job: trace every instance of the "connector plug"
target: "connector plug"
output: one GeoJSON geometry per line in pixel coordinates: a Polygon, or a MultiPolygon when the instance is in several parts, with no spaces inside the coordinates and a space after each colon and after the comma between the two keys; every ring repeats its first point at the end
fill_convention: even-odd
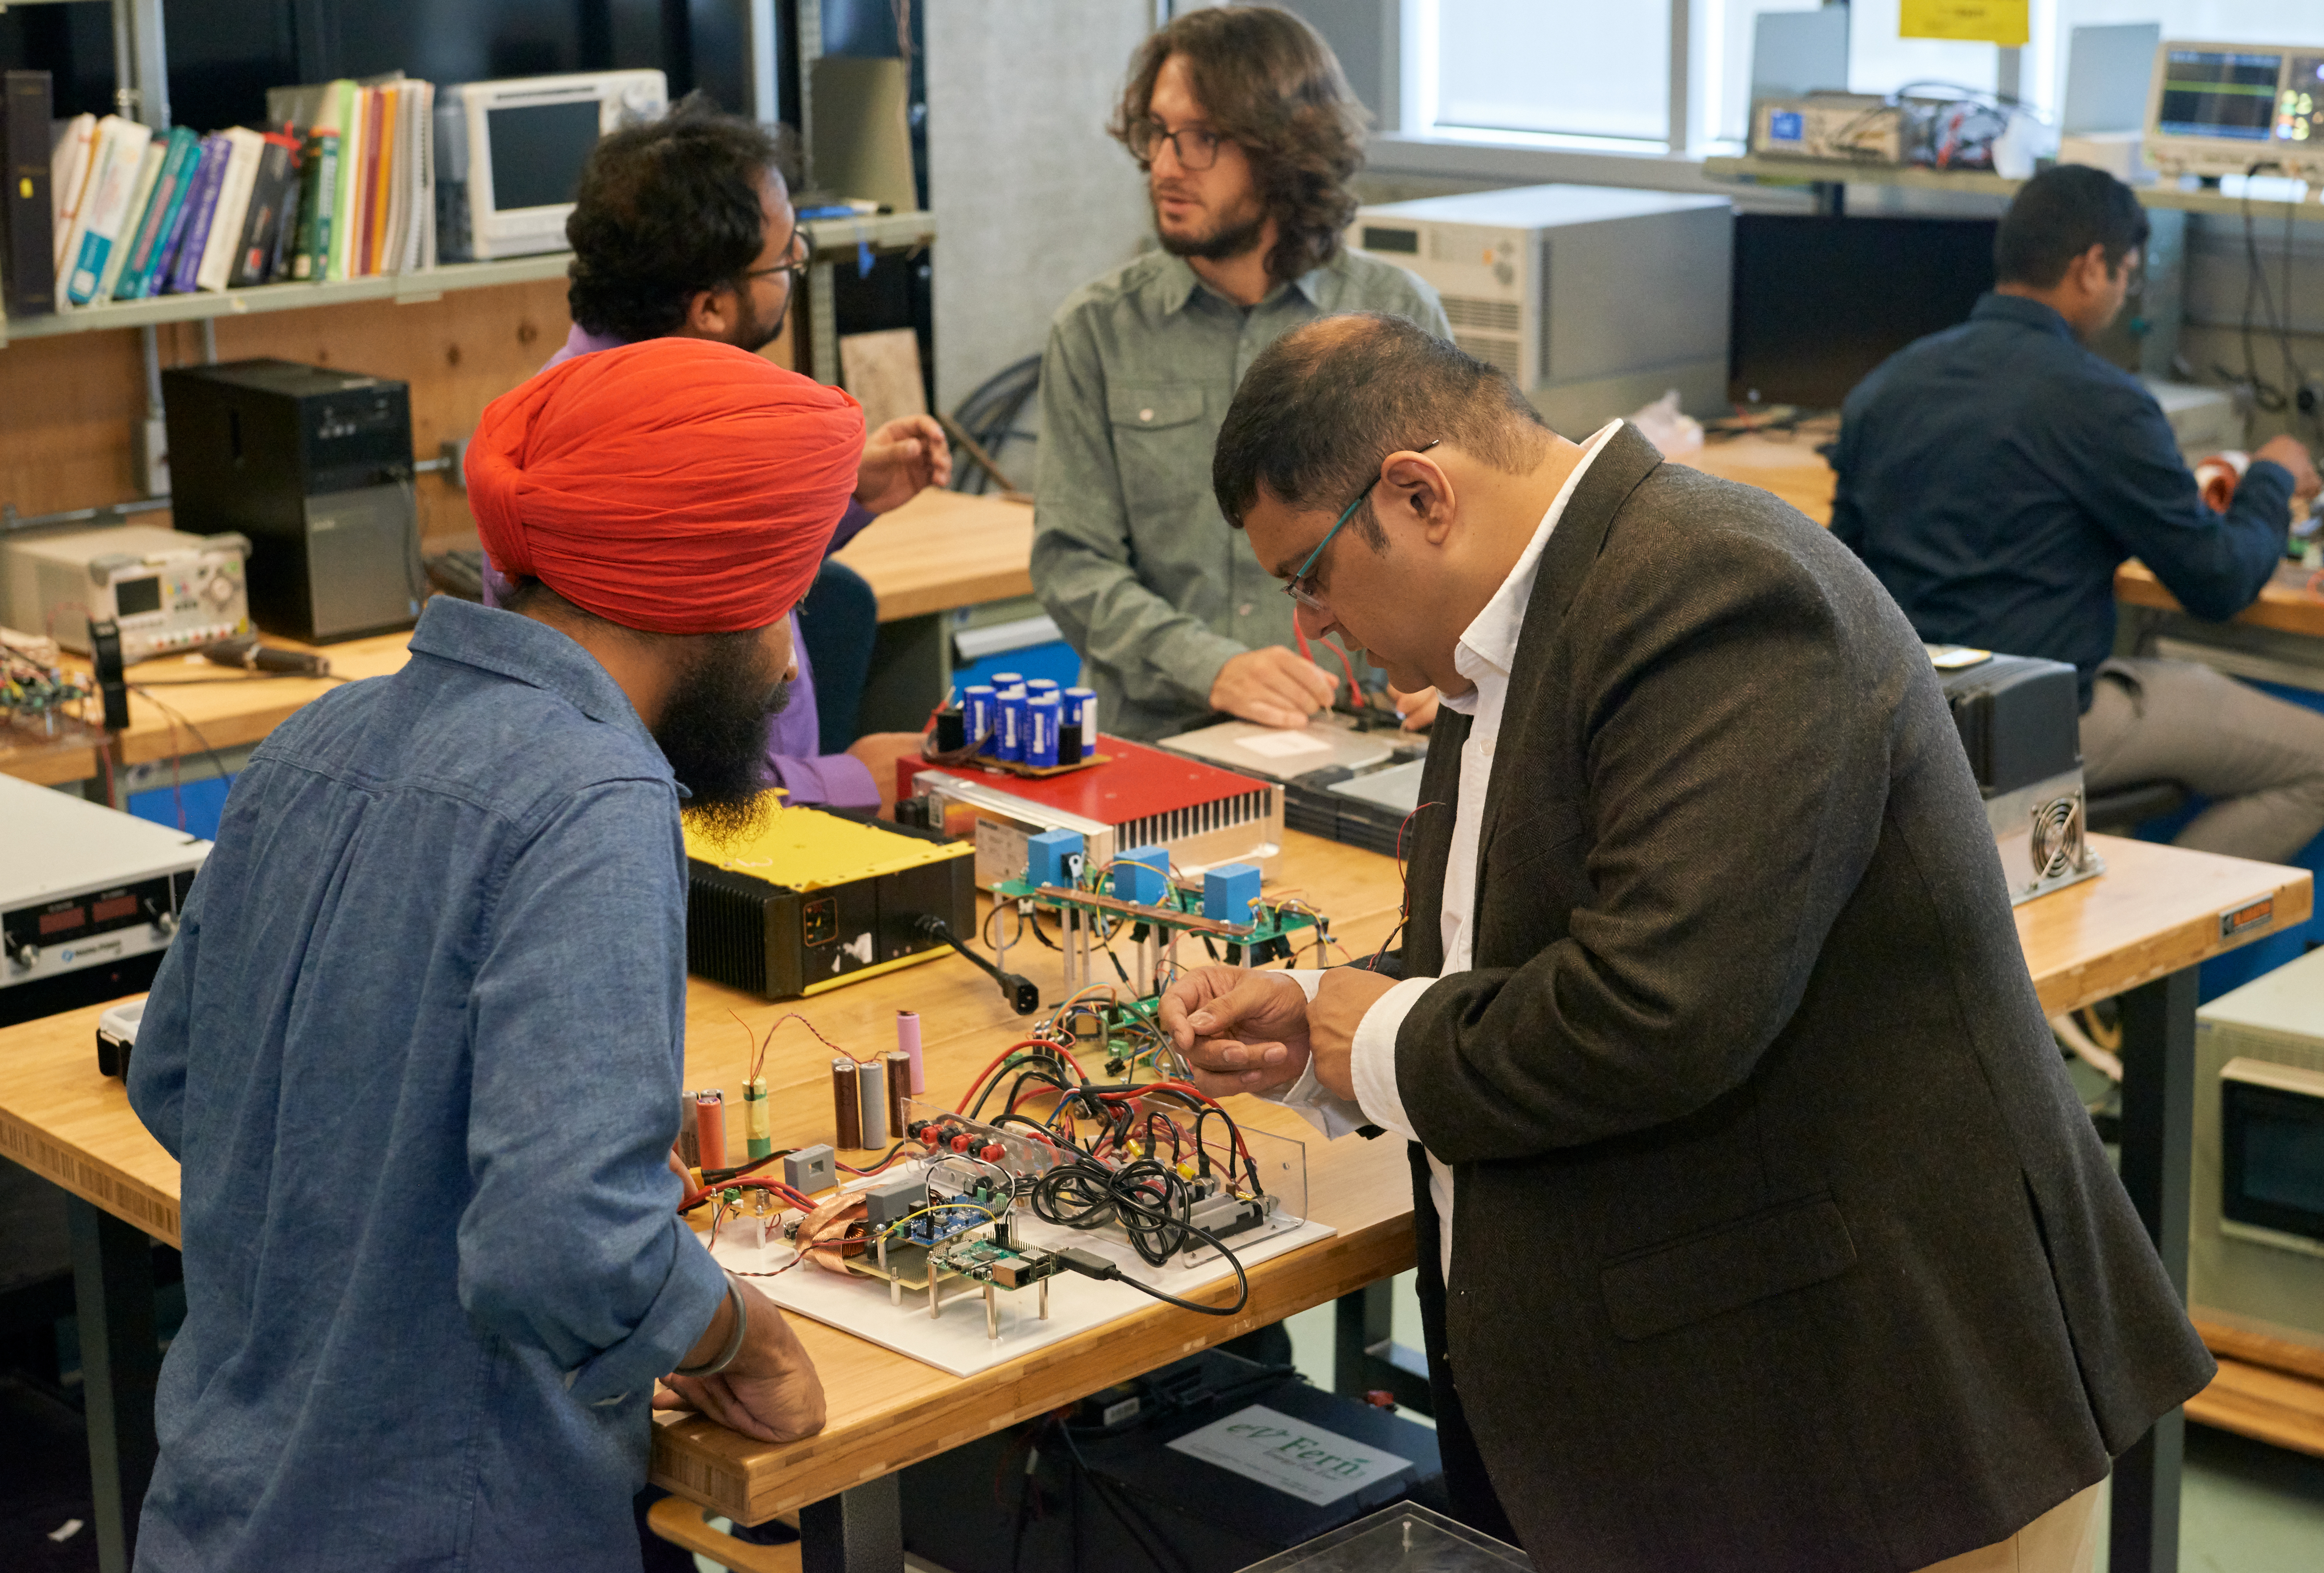
{"type": "Polygon", "coordinates": [[[1058,1261],[1069,1271],[1101,1281],[1111,1281],[1120,1277],[1120,1270],[1116,1264],[1094,1252],[1080,1247],[1069,1247],[1055,1253],[1058,1261]]]}

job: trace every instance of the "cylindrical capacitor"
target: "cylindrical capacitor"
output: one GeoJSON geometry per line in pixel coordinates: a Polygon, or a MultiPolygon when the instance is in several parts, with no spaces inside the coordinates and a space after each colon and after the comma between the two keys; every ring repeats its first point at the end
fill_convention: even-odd
{"type": "Polygon", "coordinates": [[[1024,684],[1029,697],[1034,698],[1056,695],[1060,692],[1060,685],[1053,680],[1042,678],[1028,678],[1024,684]]]}
{"type": "Polygon", "coordinates": [[[681,1091],[679,1113],[680,1117],[676,1149],[682,1163],[688,1168],[699,1167],[701,1162],[697,1135],[695,1094],[689,1090],[681,1091]]]}
{"type": "Polygon", "coordinates": [[[1058,733],[1062,706],[1059,699],[1052,695],[1029,697],[1027,703],[1026,763],[1036,768],[1053,768],[1059,764],[1058,733]]]}
{"type": "Polygon", "coordinates": [[[747,1155],[752,1159],[766,1157],[772,1152],[770,1127],[770,1105],[765,1080],[761,1077],[748,1080],[743,1090],[747,1155]]]}
{"type": "Polygon", "coordinates": [[[858,1088],[858,1064],[854,1060],[842,1056],[833,1059],[831,1065],[836,1121],[835,1146],[842,1149],[859,1149],[862,1146],[860,1095],[858,1088]]]}
{"type": "Polygon", "coordinates": [[[995,757],[999,747],[999,719],[997,693],[991,685],[969,686],[964,693],[964,709],[967,736],[977,741],[977,754],[982,757],[995,757]]]}
{"type": "Polygon", "coordinates": [[[1071,687],[1063,691],[1066,723],[1077,727],[1081,742],[1081,759],[1093,759],[1098,751],[1097,739],[1099,720],[1097,697],[1093,689],[1084,687],[1071,687]]]}
{"type": "Polygon", "coordinates": [[[707,1089],[695,1093],[695,1120],[701,1167],[706,1173],[727,1168],[722,1090],[707,1089]]]}
{"type": "Polygon", "coordinates": [[[1013,686],[1022,686],[1026,681],[1023,675],[1012,672],[999,672],[991,675],[990,681],[996,693],[1002,693],[1013,686]]]}
{"type": "Polygon", "coordinates": [[[925,1078],[922,1056],[920,1019],[916,1012],[899,1010],[897,1014],[897,1035],[899,1050],[910,1057],[910,1092],[915,1098],[925,1092],[925,1078]]]}
{"type": "Polygon", "coordinates": [[[1020,685],[1001,691],[998,697],[1001,713],[1001,740],[998,757],[1005,762],[1022,763],[1026,759],[1028,695],[1020,685]]]}
{"type": "Polygon", "coordinates": [[[907,1134],[905,1101],[912,1093],[912,1074],[914,1068],[912,1057],[900,1049],[889,1051],[882,1058],[885,1068],[890,1138],[900,1137],[907,1134]]]}
{"type": "Polygon", "coordinates": [[[857,1078],[860,1099],[861,1136],[860,1145],[866,1148],[877,1148],[886,1145],[890,1138],[889,1106],[886,1068],[881,1060],[875,1059],[859,1064],[857,1078]]]}

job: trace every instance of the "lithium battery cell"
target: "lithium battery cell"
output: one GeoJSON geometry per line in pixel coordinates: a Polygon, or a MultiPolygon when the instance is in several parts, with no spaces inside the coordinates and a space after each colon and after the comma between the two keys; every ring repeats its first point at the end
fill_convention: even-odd
{"type": "Polygon", "coordinates": [[[875,1059],[859,1064],[857,1076],[860,1101],[861,1136],[860,1146],[878,1149],[890,1141],[888,1081],[884,1062],[875,1059]]]}
{"type": "Polygon", "coordinates": [[[1064,690],[1061,696],[1064,704],[1063,727],[1077,728],[1081,759],[1093,759],[1096,756],[1099,718],[1097,696],[1092,688],[1072,687],[1064,690]]]}
{"type": "Polygon", "coordinates": [[[768,1156],[772,1151],[770,1126],[770,1107],[766,1082],[762,1077],[747,1081],[743,1091],[746,1133],[746,1149],[748,1157],[754,1159],[768,1156]]]}
{"type": "Polygon", "coordinates": [[[1026,758],[1028,695],[1021,685],[1001,691],[998,697],[1001,711],[1001,728],[999,758],[1007,762],[1023,763],[1026,758]]]}
{"type": "Polygon", "coordinates": [[[725,1147],[723,1099],[723,1092],[715,1088],[697,1091],[695,1096],[696,1127],[701,1167],[706,1172],[728,1168],[725,1147]]]}
{"type": "Polygon", "coordinates": [[[976,741],[976,751],[980,756],[991,757],[997,753],[999,743],[998,703],[996,690],[989,685],[972,685],[964,692],[964,711],[967,736],[976,741]]]}
{"type": "Polygon", "coordinates": [[[908,1056],[910,1063],[909,1091],[915,1098],[925,1092],[925,1079],[921,1044],[921,1022],[917,1012],[899,1010],[897,1014],[896,1028],[899,1051],[908,1056]]]}
{"type": "Polygon", "coordinates": [[[1029,697],[1026,705],[1027,725],[1026,764],[1035,768],[1055,768],[1059,762],[1058,728],[1062,707],[1058,697],[1052,695],[1029,697]]]}
{"type": "Polygon", "coordinates": [[[835,1147],[849,1150],[859,1149],[862,1145],[858,1065],[854,1060],[841,1055],[831,1062],[836,1125],[835,1147]]]}
{"type": "Polygon", "coordinates": [[[681,1163],[690,1169],[699,1167],[701,1163],[697,1136],[695,1095],[691,1090],[681,1090],[680,1099],[678,1136],[675,1146],[681,1163]]]}
{"type": "Polygon", "coordinates": [[[904,1133],[906,1122],[905,1100],[913,1094],[914,1057],[902,1049],[890,1051],[881,1058],[886,1069],[888,1120],[891,1136],[899,1136],[904,1133]]]}

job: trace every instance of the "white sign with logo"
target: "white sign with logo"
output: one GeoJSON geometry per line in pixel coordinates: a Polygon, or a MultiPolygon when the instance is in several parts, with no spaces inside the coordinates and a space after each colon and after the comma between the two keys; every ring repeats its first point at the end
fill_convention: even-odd
{"type": "Polygon", "coordinates": [[[1168,1443],[1169,1447],[1313,1504],[1325,1504],[1409,1467],[1411,1461],[1260,1405],[1253,1405],[1168,1443]]]}

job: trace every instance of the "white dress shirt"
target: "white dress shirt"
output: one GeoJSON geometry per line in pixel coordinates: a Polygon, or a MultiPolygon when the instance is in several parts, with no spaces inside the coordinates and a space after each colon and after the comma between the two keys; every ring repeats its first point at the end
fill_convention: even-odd
{"type": "MultiPolygon", "coordinates": [[[[1543,550],[1585,471],[1621,423],[1617,419],[1592,435],[1507,578],[1460,638],[1453,655],[1454,669],[1475,685],[1466,695],[1440,697],[1440,704],[1472,718],[1469,735],[1462,746],[1452,835],[1443,884],[1439,920],[1444,976],[1468,970],[1473,962],[1472,924],[1480,823],[1511,671],[1543,550]]],[[[1359,1023],[1352,1045],[1353,1104],[1334,1095],[1318,1082],[1311,1064],[1278,1100],[1300,1112],[1331,1137],[1370,1123],[1417,1141],[1397,1084],[1396,1044],[1402,1020],[1436,977],[1406,977],[1373,1003],[1359,1023]]],[[[1451,1168],[1429,1152],[1430,1194],[1440,1221],[1441,1270],[1450,1283],[1454,1191],[1451,1168]]],[[[1321,970],[1286,970],[1313,999],[1322,976],[1321,970]]]]}

